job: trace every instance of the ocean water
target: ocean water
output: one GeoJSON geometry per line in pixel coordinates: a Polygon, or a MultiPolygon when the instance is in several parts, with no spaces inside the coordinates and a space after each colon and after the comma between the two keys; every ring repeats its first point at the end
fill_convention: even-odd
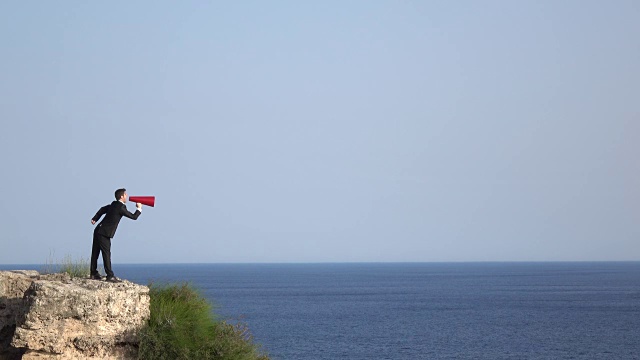
{"type": "Polygon", "coordinates": [[[302,264],[195,264],[113,265],[117,276],[139,283],[188,281],[200,288],[204,295],[216,304],[216,312],[225,318],[247,324],[255,339],[273,359],[602,359],[640,359],[640,262],[590,263],[446,263],[302,264]]]}

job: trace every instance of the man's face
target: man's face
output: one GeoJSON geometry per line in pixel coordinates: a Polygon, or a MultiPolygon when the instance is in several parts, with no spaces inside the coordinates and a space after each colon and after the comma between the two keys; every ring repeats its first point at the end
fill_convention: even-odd
{"type": "Polygon", "coordinates": [[[126,203],[128,198],[128,194],[126,192],[122,195],[121,199],[123,203],[126,203]]]}

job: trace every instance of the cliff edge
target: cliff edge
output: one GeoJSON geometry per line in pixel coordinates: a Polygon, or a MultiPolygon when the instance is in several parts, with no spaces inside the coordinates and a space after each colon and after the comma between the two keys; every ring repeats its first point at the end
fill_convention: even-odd
{"type": "Polygon", "coordinates": [[[148,287],[126,281],[115,283],[87,279],[71,278],[66,274],[52,274],[42,275],[35,271],[0,271],[0,360],[17,359],[73,359],[84,358],[107,359],[131,359],[137,357],[138,332],[145,324],[150,315],[149,308],[150,300],[148,287]]]}

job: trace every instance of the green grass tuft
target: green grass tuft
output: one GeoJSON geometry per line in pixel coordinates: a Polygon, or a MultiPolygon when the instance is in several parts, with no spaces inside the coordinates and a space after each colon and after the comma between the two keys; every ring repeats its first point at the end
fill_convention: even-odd
{"type": "Polygon", "coordinates": [[[65,273],[69,274],[73,278],[85,278],[89,276],[90,272],[90,267],[89,260],[85,258],[73,259],[70,255],[66,255],[62,260],[58,262],[53,259],[53,255],[50,255],[49,259],[44,267],[41,272],[45,274],[60,273],[65,273]]]}
{"type": "Polygon", "coordinates": [[[185,283],[181,285],[168,285],[160,286],[150,284],[151,314],[147,325],[140,333],[139,359],[187,359],[268,360],[267,356],[260,353],[258,346],[253,343],[251,336],[245,326],[241,324],[232,325],[224,321],[219,321],[213,314],[211,304],[194,288],[189,284],[185,283]]]}

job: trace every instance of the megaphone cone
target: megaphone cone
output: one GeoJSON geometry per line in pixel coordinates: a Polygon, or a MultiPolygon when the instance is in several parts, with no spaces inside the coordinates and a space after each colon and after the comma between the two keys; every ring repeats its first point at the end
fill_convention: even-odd
{"type": "Polygon", "coordinates": [[[136,203],[140,203],[147,206],[154,207],[155,203],[155,196],[129,196],[129,201],[136,203]]]}

